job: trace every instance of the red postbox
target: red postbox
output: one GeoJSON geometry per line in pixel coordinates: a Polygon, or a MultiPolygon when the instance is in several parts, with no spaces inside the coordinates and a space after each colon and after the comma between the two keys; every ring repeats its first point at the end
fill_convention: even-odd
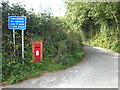
{"type": "Polygon", "coordinates": [[[32,49],[33,55],[34,61],[33,59],[34,62],[39,61],[41,61],[43,59],[42,50],[43,44],[42,40],[38,41],[32,41],[32,49]]]}

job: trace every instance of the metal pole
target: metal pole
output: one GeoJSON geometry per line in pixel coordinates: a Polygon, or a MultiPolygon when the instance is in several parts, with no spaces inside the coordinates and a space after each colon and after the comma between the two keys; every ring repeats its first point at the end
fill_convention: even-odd
{"type": "Polygon", "coordinates": [[[15,50],[15,29],[13,29],[13,38],[14,50],[14,59],[16,57],[15,50]]]}
{"type": "Polygon", "coordinates": [[[24,58],[24,29],[22,29],[22,58],[24,58]]]}

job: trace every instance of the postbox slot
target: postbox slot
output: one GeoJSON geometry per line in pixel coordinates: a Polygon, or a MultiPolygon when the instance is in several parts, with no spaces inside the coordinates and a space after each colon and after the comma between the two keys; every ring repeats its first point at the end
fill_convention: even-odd
{"type": "Polygon", "coordinates": [[[39,47],[34,47],[37,48],[41,48],[39,47]]]}

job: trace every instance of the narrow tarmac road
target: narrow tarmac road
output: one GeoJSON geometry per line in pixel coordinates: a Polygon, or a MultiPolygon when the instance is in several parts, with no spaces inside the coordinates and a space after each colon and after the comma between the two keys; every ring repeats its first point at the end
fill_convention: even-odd
{"type": "Polygon", "coordinates": [[[114,52],[104,49],[88,45],[85,45],[85,51],[86,53],[84,58],[80,63],[75,66],[68,69],[56,72],[48,73],[43,76],[31,79],[25,81],[20,84],[11,85],[9,86],[4,86],[7,88],[9,87],[14,88],[118,88],[118,54],[114,52]]]}

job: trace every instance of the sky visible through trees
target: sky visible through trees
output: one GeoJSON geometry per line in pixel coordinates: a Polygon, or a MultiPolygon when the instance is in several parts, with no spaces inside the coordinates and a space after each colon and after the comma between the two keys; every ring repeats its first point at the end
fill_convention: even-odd
{"type": "Polygon", "coordinates": [[[46,10],[50,10],[53,14],[55,16],[64,16],[66,10],[65,7],[64,0],[6,0],[4,1],[9,1],[11,3],[17,3],[22,2],[20,3],[25,5],[25,9],[27,10],[34,9],[35,14],[36,13],[40,12],[44,12],[46,10]]]}

